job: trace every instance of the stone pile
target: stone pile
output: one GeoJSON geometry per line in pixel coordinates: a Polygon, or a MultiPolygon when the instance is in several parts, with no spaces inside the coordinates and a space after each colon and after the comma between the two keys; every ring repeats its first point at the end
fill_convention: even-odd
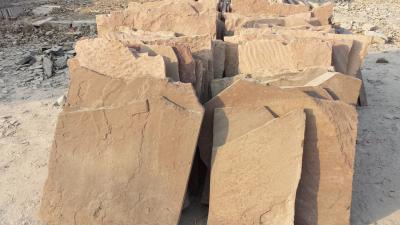
{"type": "Polygon", "coordinates": [[[354,160],[357,129],[356,104],[366,104],[360,70],[370,39],[355,35],[336,34],[330,24],[332,4],[311,7],[300,1],[296,4],[276,3],[260,0],[233,0],[228,12],[219,12],[216,4],[206,0],[164,0],[144,3],[131,3],[127,9],[97,17],[98,38],[81,40],[75,45],[76,57],[69,60],[71,81],[65,106],[59,117],[49,165],[49,174],[42,199],[41,218],[46,224],[69,225],[110,224],[155,224],[175,225],[179,223],[182,208],[188,204],[188,195],[202,183],[202,203],[209,204],[208,225],[261,224],[287,224],[312,225],[349,224],[354,160]],[[204,164],[208,170],[201,173],[200,163],[204,164]]]}

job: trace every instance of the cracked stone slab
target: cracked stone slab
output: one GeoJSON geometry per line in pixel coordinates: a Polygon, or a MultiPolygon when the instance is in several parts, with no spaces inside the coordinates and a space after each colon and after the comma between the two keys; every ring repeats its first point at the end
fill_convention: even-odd
{"type": "MultiPolygon", "coordinates": [[[[216,148],[212,167],[211,178],[210,207],[208,221],[208,225],[270,224],[283,224],[288,225],[293,224],[294,219],[296,190],[300,179],[302,160],[305,123],[305,113],[301,110],[297,110],[279,118],[273,119],[242,135],[231,140],[216,148]]],[[[244,118],[248,116],[245,114],[240,115],[244,118]]]]}
{"type": "Polygon", "coordinates": [[[197,141],[198,134],[203,115],[203,110],[190,84],[171,83],[166,79],[157,79],[150,77],[141,77],[133,79],[117,78],[97,73],[81,66],[76,58],[69,62],[71,77],[71,84],[66,105],[58,120],[49,165],[49,175],[44,188],[40,216],[46,224],[62,225],[129,224],[144,224],[153,225],[160,224],[173,225],[178,223],[197,141]]]}

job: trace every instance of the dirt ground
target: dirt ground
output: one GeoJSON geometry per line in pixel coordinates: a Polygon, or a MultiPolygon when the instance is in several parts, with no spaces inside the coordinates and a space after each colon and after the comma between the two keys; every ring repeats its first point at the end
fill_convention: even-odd
{"type": "MultiPolygon", "coordinates": [[[[47,163],[56,120],[61,108],[55,104],[60,97],[66,93],[68,85],[68,68],[57,69],[52,77],[43,77],[42,70],[29,67],[23,67],[17,63],[29,53],[34,52],[41,56],[40,49],[47,49],[55,45],[66,46],[81,36],[87,35],[74,30],[68,39],[60,39],[56,30],[50,35],[46,35],[53,28],[46,28],[42,31],[28,29],[20,22],[32,19],[32,15],[27,14],[17,21],[8,22],[0,21],[0,29],[8,32],[0,32],[0,225],[41,225],[37,218],[43,184],[47,176],[47,163]],[[23,29],[24,35],[18,34],[18,29],[23,29]]],[[[400,225],[400,80],[400,48],[396,47],[400,24],[400,1],[381,1],[357,0],[351,5],[344,3],[337,7],[335,22],[346,23],[350,22],[356,32],[362,33],[364,24],[369,22],[379,27],[374,30],[387,37],[387,44],[375,44],[371,49],[362,70],[368,98],[369,106],[358,108],[359,116],[359,131],[357,144],[351,220],[353,225],[377,224],[382,225],[400,225]],[[385,58],[389,63],[376,63],[378,58],[385,58]]],[[[35,6],[50,2],[60,4],[67,9],[54,16],[61,18],[90,19],[97,13],[107,12],[112,8],[126,6],[126,0],[114,1],[99,1],[92,5],[87,1],[21,1],[16,3],[26,2],[35,6]],[[67,2],[83,3],[73,6],[67,2]]],[[[194,222],[186,217],[183,218],[182,225],[205,224],[206,217],[201,210],[196,212],[197,217],[194,222]]],[[[56,58],[69,57],[68,54],[56,58]]]]}

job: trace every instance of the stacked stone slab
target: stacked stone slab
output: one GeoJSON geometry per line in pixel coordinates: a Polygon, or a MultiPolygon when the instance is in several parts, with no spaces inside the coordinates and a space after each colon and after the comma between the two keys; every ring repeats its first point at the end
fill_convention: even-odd
{"type": "Polygon", "coordinates": [[[371,40],[363,36],[336,34],[330,23],[333,7],[330,3],[314,7],[308,4],[287,4],[261,0],[231,0],[230,12],[218,12],[217,3],[205,0],[162,0],[142,3],[132,3],[124,10],[97,17],[98,38],[80,40],[76,45],[77,56],[69,61],[71,80],[66,105],[59,117],[49,165],[49,175],[45,185],[40,214],[46,224],[69,225],[114,224],[178,225],[192,168],[199,163],[194,161],[195,149],[208,169],[203,189],[202,202],[209,204],[208,225],[234,225],[251,224],[318,225],[349,224],[357,123],[356,104],[366,103],[359,71],[371,40]]]}
{"type": "Polygon", "coordinates": [[[177,224],[182,206],[195,149],[199,130],[203,115],[203,110],[190,84],[174,83],[168,80],[165,73],[164,58],[160,55],[153,56],[130,49],[119,42],[99,38],[79,41],[76,46],[77,57],[69,62],[71,78],[67,104],[59,117],[49,165],[49,176],[45,185],[41,209],[41,217],[48,224],[159,224],[159,220],[166,224],[177,224]]]}
{"type": "MultiPolygon", "coordinates": [[[[356,134],[357,134],[357,115],[354,105],[366,103],[359,71],[371,40],[363,36],[336,34],[330,23],[333,7],[330,3],[311,9],[304,5],[280,4],[254,0],[233,0],[231,13],[224,13],[226,29],[224,38],[225,48],[225,60],[224,77],[212,80],[211,87],[213,98],[204,105],[206,111],[201,130],[199,141],[200,155],[210,169],[210,189],[204,192],[203,201],[207,202],[209,196],[210,212],[208,220],[210,224],[336,224],[349,224],[356,134]],[[286,192],[269,195],[284,197],[270,206],[271,200],[250,184],[265,184],[264,193],[279,191],[277,187],[269,189],[270,183],[263,183],[261,170],[269,178],[269,182],[281,182],[268,173],[268,169],[285,172],[275,160],[269,161],[267,156],[256,155],[270,146],[266,143],[262,144],[262,135],[268,135],[267,129],[262,134],[252,131],[259,129],[266,123],[258,113],[261,106],[277,119],[283,119],[293,110],[303,110],[306,114],[304,145],[301,177],[295,197],[286,192]],[[245,159],[253,157],[263,159],[271,166],[265,169],[253,159],[258,167],[254,168],[248,163],[241,164],[235,157],[245,159]],[[254,121],[245,116],[260,118],[261,122],[255,127],[254,121]],[[232,140],[229,134],[239,133],[243,135],[232,140]],[[253,193],[258,193],[259,198],[252,199],[253,193]],[[291,201],[295,201],[295,207],[289,206],[291,201]],[[235,111],[243,117],[232,115],[235,111]],[[257,181],[251,174],[257,174],[257,181]],[[247,202],[246,196],[252,200],[247,202]],[[222,145],[221,140],[226,135],[222,145]],[[250,144],[249,139],[255,142],[250,144]]],[[[296,140],[296,135],[282,128],[282,133],[276,130],[276,134],[268,139],[271,144],[283,135],[289,143],[296,140]]],[[[287,187],[297,186],[294,174],[296,170],[291,168],[292,174],[286,176],[287,187]]],[[[280,159],[296,167],[296,163],[292,162],[282,154],[280,159]]],[[[296,144],[290,150],[294,151],[296,144]]]]}

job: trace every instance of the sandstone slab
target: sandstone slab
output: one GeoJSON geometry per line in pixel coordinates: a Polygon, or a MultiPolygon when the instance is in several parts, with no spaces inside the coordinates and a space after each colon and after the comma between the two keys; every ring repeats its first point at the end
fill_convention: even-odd
{"type": "Polygon", "coordinates": [[[98,73],[81,66],[76,58],[70,61],[71,75],[71,84],[66,105],[58,120],[55,138],[51,153],[48,178],[45,185],[41,208],[41,219],[48,224],[66,225],[75,224],[79,225],[112,224],[157,224],[161,223],[170,225],[177,224],[184,199],[191,166],[196,146],[197,136],[202,118],[203,110],[190,84],[172,83],[165,79],[158,79],[150,77],[136,77],[134,73],[130,77],[118,78],[98,73]]]}
{"type": "Polygon", "coordinates": [[[126,26],[133,29],[151,31],[169,31],[184,35],[209,35],[215,38],[217,33],[218,14],[216,8],[216,4],[212,4],[208,1],[203,0],[195,1],[188,1],[184,0],[172,1],[166,0],[164,1],[147,2],[141,3],[133,2],[129,4],[128,8],[122,11],[114,12],[108,15],[99,15],[96,19],[98,32],[100,36],[109,32],[117,30],[121,26],[126,26]]]}
{"type": "Polygon", "coordinates": [[[125,46],[118,41],[112,41],[101,38],[97,38],[93,39],[85,39],[77,42],[76,47],[77,59],[80,65],[88,69],[95,71],[99,73],[117,78],[131,77],[133,75],[140,77],[145,77],[149,76],[157,78],[165,78],[165,64],[162,56],[150,56],[141,54],[141,55],[125,46]]]}
{"type": "MultiPolygon", "coordinates": [[[[305,116],[301,109],[265,123],[250,131],[229,141],[225,144],[215,149],[215,157],[213,161],[211,182],[210,205],[208,224],[212,225],[216,224],[220,225],[251,224],[293,224],[294,216],[296,190],[300,179],[305,125],[305,116]]],[[[241,114],[242,118],[246,118],[247,114],[241,114]]]]}
{"type": "Polygon", "coordinates": [[[330,67],[332,54],[332,44],[326,41],[315,39],[300,39],[287,41],[271,39],[265,39],[261,40],[254,40],[244,41],[237,43],[235,39],[231,43],[227,44],[226,53],[226,65],[231,66],[230,70],[226,71],[226,76],[232,76],[240,73],[245,74],[250,74],[258,76],[269,76],[283,73],[294,72],[310,67],[316,66],[325,67],[330,67]]]}
{"type": "Polygon", "coordinates": [[[243,80],[239,80],[204,105],[205,109],[205,116],[203,120],[199,141],[200,152],[203,160],[210,165],[212,147],[209,143],[213,141],[212,131],[213,127],[213,113],[215,108],[225,107],[266,106],[277,115],[281,116],[295,109],[305,108],[306,116],[306,126],[302,174],[296,198],[296,224],[349,224],[355,149],[357,130],[357,114],[354,107],[339,101],[324,100],[313,98],[297,89],[282,89],[243,80]]]}
{"type": "Polygon", "coordinates": [[[263,125],[269,121],[275,118],[265,107],[261,106],[256,106],[254,107],[236,107],[220,108],[216,108],[214,112],[213,137],[213,148],[219,147],[241,136],[254,129],[263,125]]]}
{"type": "Polygon", "coordinates": [[[261,0],[232,0],[232,12],[235,13],[247,16],[261,15],[276,16],[286,16],[309,11],[309,7],[304,5],[283,4],[275,3],[270,3],[269,1],[261,0]]]}

